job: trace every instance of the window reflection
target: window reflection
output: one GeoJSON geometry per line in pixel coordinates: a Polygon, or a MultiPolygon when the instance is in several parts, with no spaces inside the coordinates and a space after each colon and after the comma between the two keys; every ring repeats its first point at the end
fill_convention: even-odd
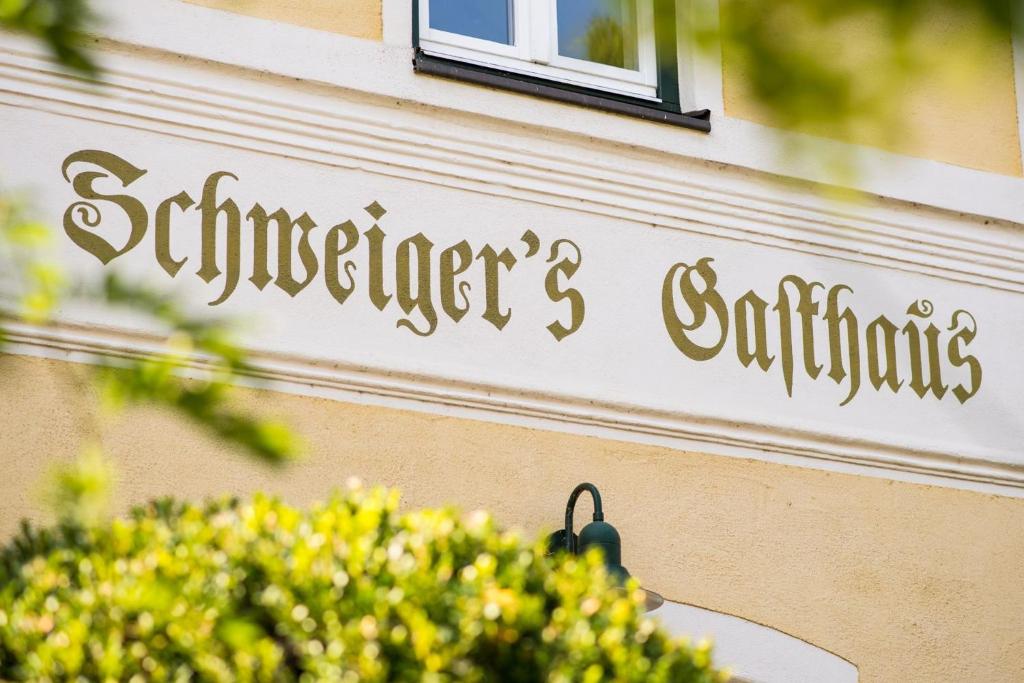
{"type": "Polygon", "coordinates": [[[429,24],[431,28],[471,37],[509,45],[513,44],[512,0],[431,0],[429,10],[429,24]]]}
{"type": "Polygon", "coordinates": [[[632,70],[638,70],[637,35],[637,17],[635,0],[557,0],[558,51],[560,55],[632,70]]]}

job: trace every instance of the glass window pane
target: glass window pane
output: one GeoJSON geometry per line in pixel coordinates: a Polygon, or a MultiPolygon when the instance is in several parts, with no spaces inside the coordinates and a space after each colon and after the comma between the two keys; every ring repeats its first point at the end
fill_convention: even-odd
{"type": "Polygon", "coordinates": [[[429,22],[430,28],[509,45],[513,44],[512,19],[512,0],[430,0],[429,9],[429,22]]]}
{"type": "Polygon", "coordinates": [[[558,50],[560,55],[632,70],[638,70],[636,0],[557,0],[558,50]]]}

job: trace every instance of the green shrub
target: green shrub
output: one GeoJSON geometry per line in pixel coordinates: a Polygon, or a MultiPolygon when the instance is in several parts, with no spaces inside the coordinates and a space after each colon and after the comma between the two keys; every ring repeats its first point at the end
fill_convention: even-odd
{"type": "Polygon", "coordinates": [[[11,680],[434,681],[721,681],[725,678],[710,667],[708,649],[673,640],[642,613],[642,597],[633,582],[624,590],[613,590],[597,556],[552,562],[514,533],[499,531],[490,517],[480,514],[464,519],[451,509],[399,513],[395,491],[354,489],[304,511],[260,495],[245,503],[225,501],[199,506],[159,500],[126,518],[90,527],[67,523],[39,531],[27,526],[0,554],[0,678],[11,680]]]}

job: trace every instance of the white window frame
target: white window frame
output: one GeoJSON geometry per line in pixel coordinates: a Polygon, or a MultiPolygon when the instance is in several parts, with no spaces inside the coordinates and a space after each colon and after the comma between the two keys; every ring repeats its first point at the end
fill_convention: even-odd
{"type": "Polygon", "coordinates": [[[419,0],[419,47],[427,54],[564,83],[660,102],[657,85],[658,72],[653,15],[653,0],[636,0],[638,69],[632,70],[564,56],[558,53],[557,0],[508,0],[512,8],[512,46],[430,28],[429,0],[419,0]]]}

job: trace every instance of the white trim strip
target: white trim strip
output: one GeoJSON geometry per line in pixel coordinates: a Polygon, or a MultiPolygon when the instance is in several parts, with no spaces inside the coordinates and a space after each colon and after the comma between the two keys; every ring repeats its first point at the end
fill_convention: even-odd
{"type": "MultiPolygon", "coordinates": [[[[294,394],[422,411],[597,436],[616,440],[665,446],[683,451],[694,451],[985,492],[1024,499],[1024,466],[965,458],[954,454],[910,449],[864,439],[837,439],[836,435],[764,425],[743,424],[706,417],[639,409],[635,406],[579,399],[568,395],[452,380],[448,378],[391,371],[252,351],[249,359],[252,367],[249,385],[294,394]]],[[[160,338],[87,326],[57,325],[44,328],[18,323],[5,323],[10,353],[92,364],[99,359],[142,358],[161,352],[160,338]]],[[[183,363],[183,375],[202,374],[209,366],[202,357],[194,356],[183,363]]]]}

